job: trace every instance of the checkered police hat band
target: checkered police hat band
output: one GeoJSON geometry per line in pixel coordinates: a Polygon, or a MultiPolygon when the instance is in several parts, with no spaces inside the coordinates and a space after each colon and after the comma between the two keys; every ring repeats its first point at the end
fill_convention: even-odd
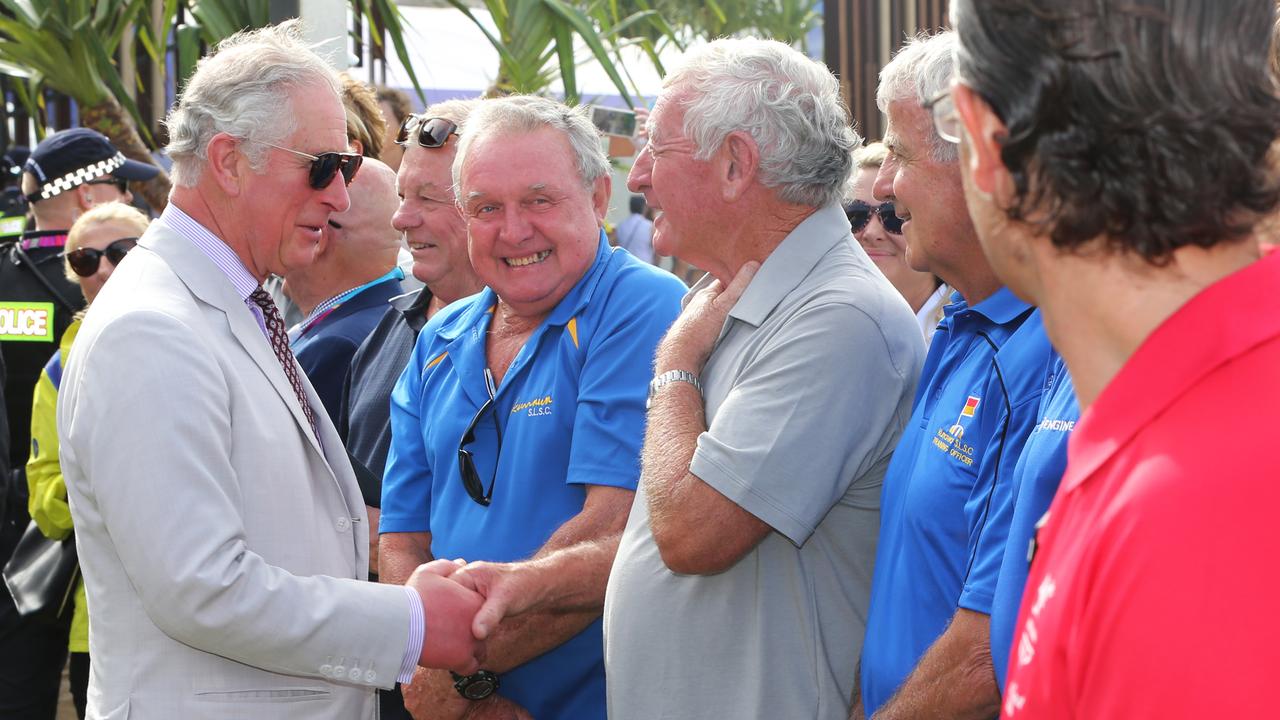
{"type": "Polygon", "coordinates": [[[85,183],[111,173],[125,164],[125,157],[118,151],[115,156],[99,161],[42,184],[39,196],[42,200],[51,198],[85,183]]]}

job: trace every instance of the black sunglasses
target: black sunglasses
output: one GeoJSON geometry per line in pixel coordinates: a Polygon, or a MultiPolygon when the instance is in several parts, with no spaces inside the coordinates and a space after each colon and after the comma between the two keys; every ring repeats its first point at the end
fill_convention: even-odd
{"type": "Polygon", "coordinates": [[[128,192],[128,181],[124,179],[108,175],[108,176],[87,182],[86,185],[114,185],[121,194],[128,192]]]}
{"type": "Polygon", "coordinates": [[[401,124],[396,139],[397,144],[404,145],[412,139],[416,144],[425,148],[438,148],[443,146],[451,135],[457,134],[458,126],[452,121],[437,117],[428,117],[424,118],[416,115],[410,115],[401,124]]]}
{"type": "Polygon", "coordinates": [[[355,153],[326,152],[317,156],[274,144],[258,141],[264,145],[289,152],[311,160],[309,175],[309,184],[312,189],[319,190],[326,190],[340,171],[345,185],[350,185],[362,163],[364,157],[355,153]]]}
{"type": "Polygon", "coordinates": [[[896,235],[900,235],[905,221],[897,216],[892,202],[886,202],[874,207],[863,201],[855,200],[844,208],[853,232],[860,232],[867,226],[873,214],[878,215],[886,231],[896,235]]]}
{"type": "Polygon", "coordinates": [[[118,239],[112,242],[103,250],[92,248],[82,248],[66,253],[67,262],[73,271],[80,277],[90,277],[98,271],[101,259],[104,255],[113,267],[117,266],[127,253],[136,246],[138,238],[132,237],[118,239]]]}
{"type": "Polygon", "coordinates": [[[502,441],[501,432],[495,416],[494,424],[497,440],[495,453],[494,476],[486,491],[476,468],[473,455],[465,446],[475,441],[475,432],[481,418],[495,408],[493,381],[487,368],[485,374],[489,397],[479,409],[466,429],[460,442],[458,450],[459,470],[464,487],[471,499],[483,506],[489,506],[496,481],[497,469],[497,457],[500,456],[502,441]]]}

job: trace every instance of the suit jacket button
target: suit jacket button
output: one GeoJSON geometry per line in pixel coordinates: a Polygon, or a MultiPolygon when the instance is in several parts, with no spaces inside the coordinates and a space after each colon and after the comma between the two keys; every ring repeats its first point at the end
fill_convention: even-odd
{"type": "Polygon", "coordinates": [[[331,674],[333,669],[332,665],[328,664],[323,664],[319,669],[320,674],[327,677],[331,674]]]}
{"type": "Polygon", "coordinates": [[[344,532],[349,528],[350,524],[350,520],[345,517],[339,517],[336,524],[338,530],[344,532]]]}
{"type": "Polygon", "coordinates": [[[377,680],[377,675],[375,671],[370,670],[365,672],[365,681],[369,683],[373,683],[377,680]]]}

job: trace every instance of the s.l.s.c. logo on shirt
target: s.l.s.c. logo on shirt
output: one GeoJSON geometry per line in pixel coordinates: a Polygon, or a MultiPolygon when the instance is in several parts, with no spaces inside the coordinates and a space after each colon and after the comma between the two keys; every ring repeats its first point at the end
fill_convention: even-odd
{"type": "Polygon", "coordinates": [[[969,395],[961,409],[954,423],[945,428],[939,427],[932,442],[935,448],[967,466],[972,466],[975,460],[975,448],[963,440],[966,429],[973,418],[981,402],[981,397],[969,395]]]}
{"type": "Polygon", "coordinates": [[[553,408],[553,399],[551,393],[531,400],[518,402],[513,405],[511,412],[512,415],[523,414],[530,417],[548,416],[552,414],[553,408]]]}

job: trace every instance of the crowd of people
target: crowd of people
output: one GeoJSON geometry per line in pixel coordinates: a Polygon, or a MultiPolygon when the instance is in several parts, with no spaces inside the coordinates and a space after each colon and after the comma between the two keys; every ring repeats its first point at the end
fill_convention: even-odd
{"type": "Polygon", "coordinates": [[[132,208],[129,185],[156,175],[87,128],[51,134],[21,166],[32,227],[0,257],[7,425],[4,552],[29,519],[50,540],[74,536],[83,578],[72,611],[49,623],[0,605],[0,716],[50,719],[67,651],[78,714],[88,718],[769,719],[1270,717],[1269,676],[1280,663],[1280,625],[1269,610],[1276,584],[1262,568],[1280,465],[1264,439],[1280,395],[1280,266],[1269,236],[1280,195],[1272,153],[1280,133],[1274,2],[1227,0],[1212,14],[1185,0],[952,0],[950,29],[913,37],[880,72],[876,102],[888,121],[883,141],[864,144],[828,68],[771,39],[720,39],[689,51],[647,113],[627,181],[632,215],[615,229],[606,222],[614,184],[599,133],[584,111],[535,95],[443,102],[416,114],[332,69],[301,41],[296,22],[238,34],[200,61],[167,119],[174,190],[154,220],[132,208]],[[701,270],[692,285],[654,264],[662,256],[701,270]]]}

